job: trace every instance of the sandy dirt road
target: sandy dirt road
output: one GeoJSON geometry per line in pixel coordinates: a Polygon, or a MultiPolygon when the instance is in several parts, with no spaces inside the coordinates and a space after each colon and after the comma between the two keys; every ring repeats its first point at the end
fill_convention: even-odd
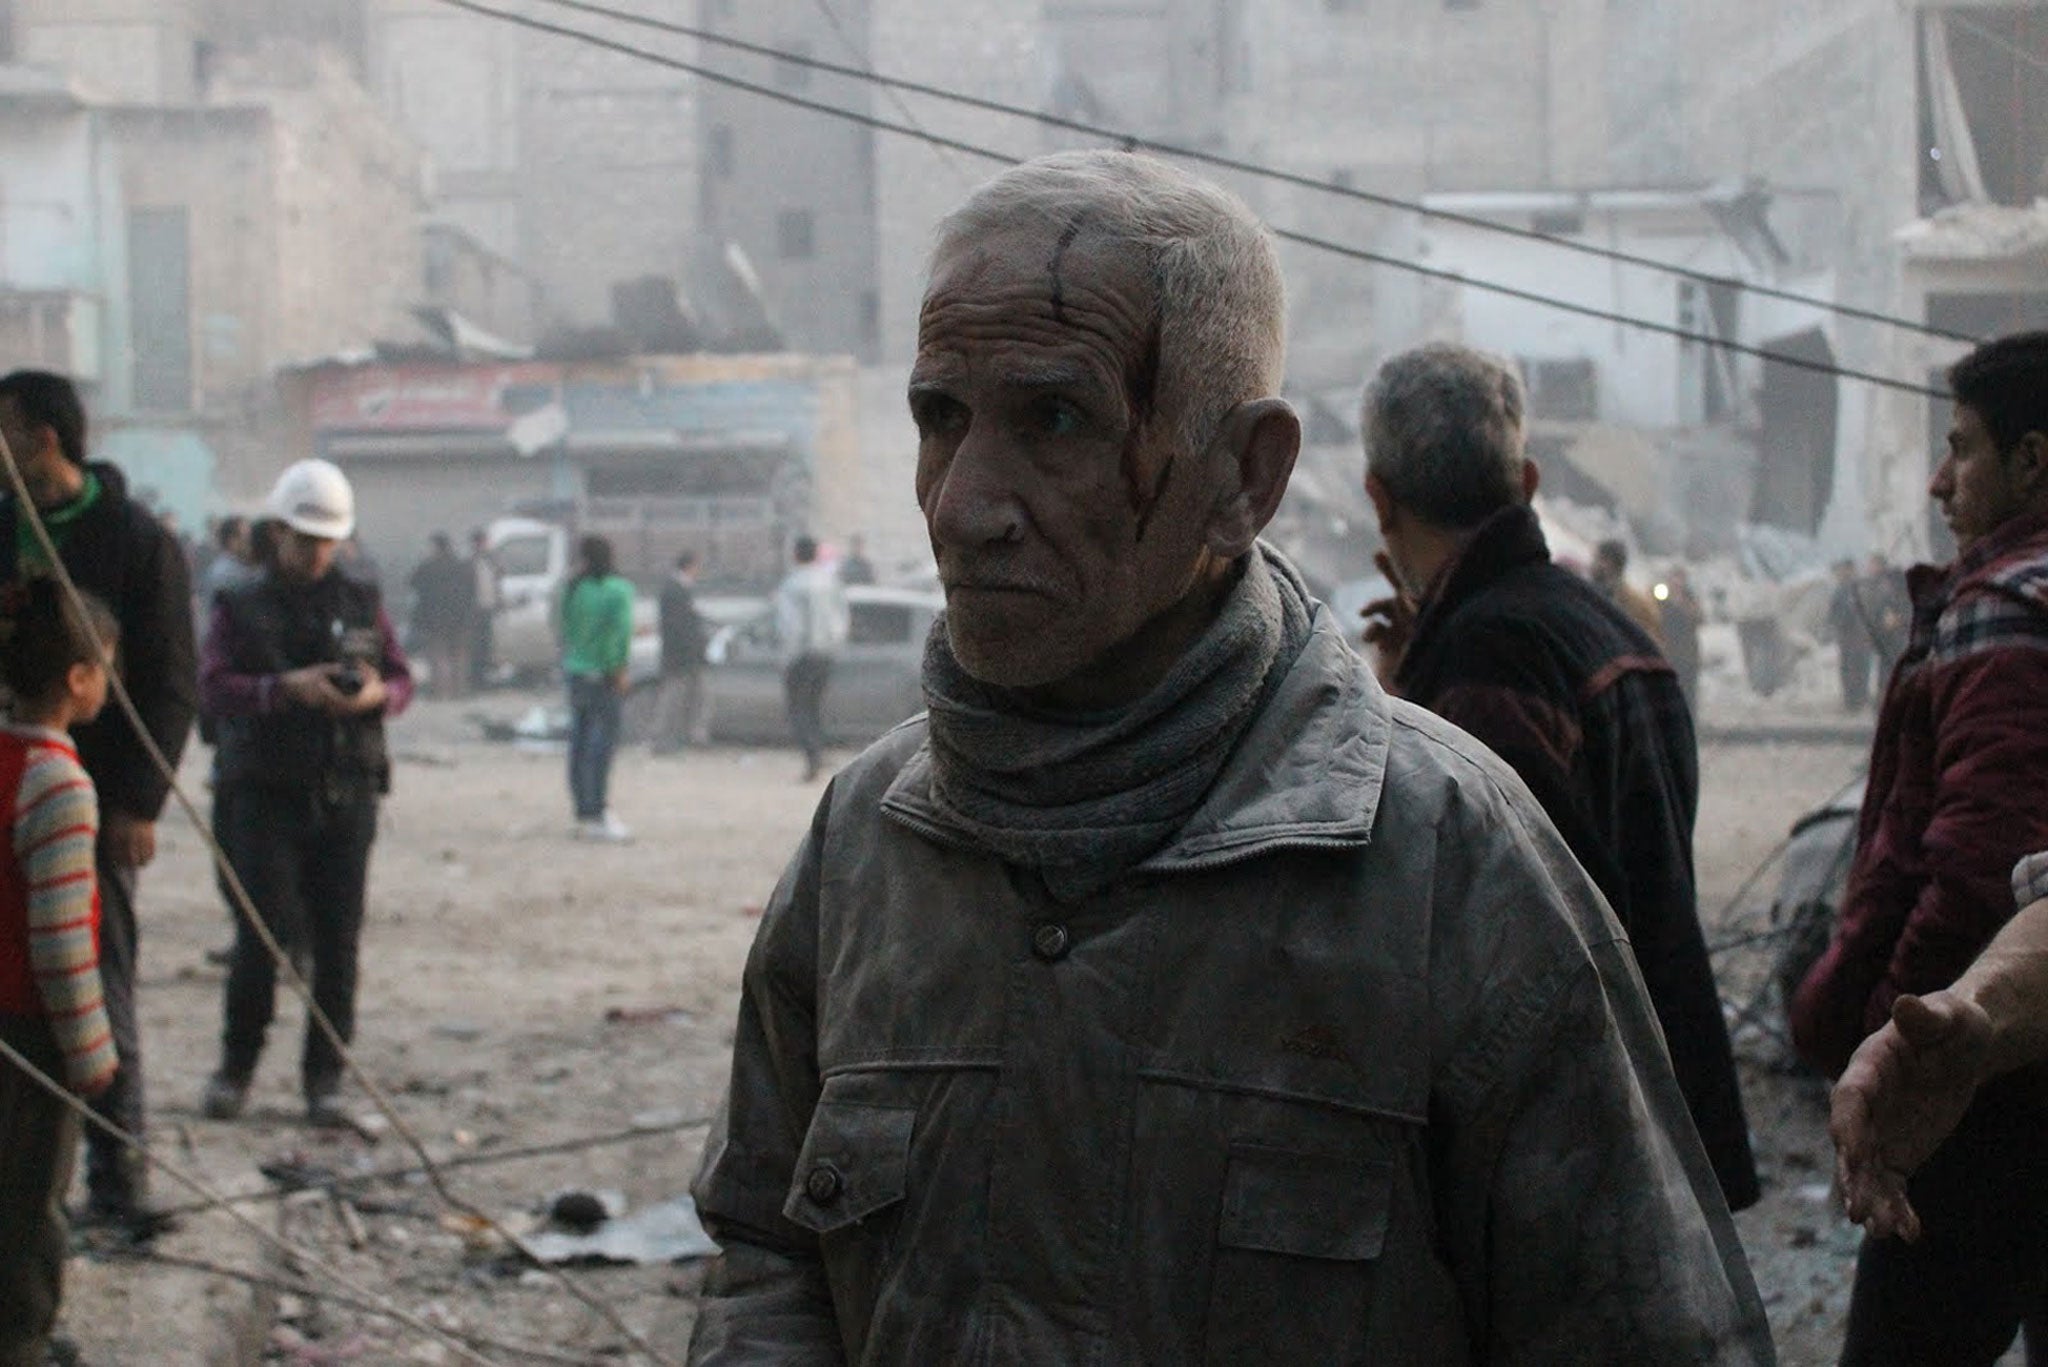
{"type": "MultiPolygon", "coordinates": [[[[824,786],[799,784],[790,754],[726,749],[656,760],[638,748],[621,755],[614,804],[638,837],[629,847],[571,841],[560,757],[482,741],[463,704],[425,703],[393,729],[399,769],[375,853],[358,1037],[359,1057],[433,1153],[464,1161],[449,1177],[466,1200],[510,1218],[560,1188],[617,1189],[635,1209],[684,1190],[724,1081],[738,974],[762,904],[824,786]],[[618,1134],[641,1124],[662,1132],[548,1156],[504,1159],[514,1149],[618,1134]]],[[[301,1012],[284,999],[247,1117],[227,1125],[198,1118],[195,1098],[215,1058],[222,973],[203,954],[226,940],[226,923],[196,838],[172,821],[144,885],[143,1008],[155,1145],[228,1191],[274,1193],[259,1163],[353,1173],[405,1166],[401,1144],[317,1135],[302,1127],[295,1084],[301,1012]]],[[[188,1264],[229,1265],[278,1282],[295,1274],[249,1232],[208,1211],[158,1242],[166,1261],[74,1259],[67,1327],[94,1366],[242,1361],[396,1363],[461,1361],[447,1345],[344,1304],[251,1286],[188,1264]]],[[[444,1328],[499,1341],[479,1350],[488,1361],[626,1361],[624,1337],[543,1277],[477,1248],[424,1184],[406,1180],[358,1182],[348,1217],[320,1194],[246,1204],[253,1218],[331,1259],[352,1278],[444,1328]],[[506,1342],[542,1347],[553,1357],[519,1355],[506,1342]]],[[[1815,1089],[1751,1068],[1745,1078],[1770,1193],[1740,1221],[1790,1367],[1832,1362],[1854,1237],[1825,1198],[1828,1156],[1815,1089]]],[[[1716,910],[1802,811],[1836,789],[1862,760],[1857,744],[1708,746],[1699,847],[1703,907],[1716,910]]],[[[578,1269],[573,1275],[674,1361],[685,1349],[699,1267],[578,1269]]],[[[476,707],[510,717],[527,701],[496,694],[476,707]]],[[[203,755],[186,772],[202,799],[203,755]]],[[[165,1200],[185,1199],[173,1183],[158,1181],[165,1200]]]]}

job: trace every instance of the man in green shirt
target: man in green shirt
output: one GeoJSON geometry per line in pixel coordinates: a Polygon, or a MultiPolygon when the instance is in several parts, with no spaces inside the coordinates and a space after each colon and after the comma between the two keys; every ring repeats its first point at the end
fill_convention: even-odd
{"type": "Polygon", "coordinates": [[[622,842],[630,839],[630,832],[608,808],[609,775],[619,736],[623,697],[629,686],[628,663],[633,627],[634,591],[631,583],[615,573],[612,545],[605,537],[585,536],[579,546],[580,570],[564,592],[558,620],[571,712],[568,776],[579,838],[622,842]]]}

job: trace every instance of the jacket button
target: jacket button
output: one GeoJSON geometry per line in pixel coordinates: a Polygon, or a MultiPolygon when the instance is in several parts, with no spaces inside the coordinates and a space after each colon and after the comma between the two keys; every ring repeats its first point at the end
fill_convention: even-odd
{"type": "Polygon", "coordinates": [[[1032,937],[1032,952],[1043,961],[1054,962],[1064,957],[1071,947],[1071,934],[1065,926],[1055,923],[1044,923],[1035,928],[1032,937]]]}
{"type": "Polygon", "coordinates": [[[837,1200],[843,1190],[843,1177],[831,1163],[820,1163],[812,1168],[805,1178],[805,1191],[810,1200],[819,1205],[828,1205],[837,1200]]]}

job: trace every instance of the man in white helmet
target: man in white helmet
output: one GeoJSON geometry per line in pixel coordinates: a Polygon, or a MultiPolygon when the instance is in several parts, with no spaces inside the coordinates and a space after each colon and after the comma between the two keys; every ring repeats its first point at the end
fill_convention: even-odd
{"type": "MultiPolygon", "coordinates": [[[[345,475],[329,462],[305,459],[286,469],[271,492],[264,512],[273,525],[261,578],[223,593],[215,602],[200,662],[202,702],[219,724],[215,799],[226,853],[256,908],[288,951],[309,957],[313,998],[345,1041],[352,1037],[358,949],[369,851],[376,830],[377,802],[390,786],[384,719],[401,711],[413,693],[410,670],[374,583],[349,572],[336,553],[355,527],[353,494],[345,475]]],[[[201,1098],[202,1112],[214,1119],[234,1118],[244,1105],[274,1007],[275,964],[248,922],[240,920],[226,989],[222,1060],[201,1098]]],[[[338,1098],[342,1059],[323,1031],[309,1021],[300,1079],[310,1123],[324,1127],[348,1123],[338,1098]]]]}

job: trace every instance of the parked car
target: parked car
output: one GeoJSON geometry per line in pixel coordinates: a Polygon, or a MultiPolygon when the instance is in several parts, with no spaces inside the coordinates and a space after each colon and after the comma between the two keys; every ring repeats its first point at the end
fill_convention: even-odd
{"type": "MultiPolygon", "coordinates": [[[[823,707],[827,734],[836,744],[862,743],[924,709],[921,679],[923,652],[931,626],[944,601],[941,593],[894,587],[848,587],[849,639],[834,667],[823,707]]],[[[714,630],[707,652],[706,688],[711,708],[711,733],[715,740],[781,744],[789,741],[782,682],[783,664],[772,601],[745,620],[714,630]]]]}

